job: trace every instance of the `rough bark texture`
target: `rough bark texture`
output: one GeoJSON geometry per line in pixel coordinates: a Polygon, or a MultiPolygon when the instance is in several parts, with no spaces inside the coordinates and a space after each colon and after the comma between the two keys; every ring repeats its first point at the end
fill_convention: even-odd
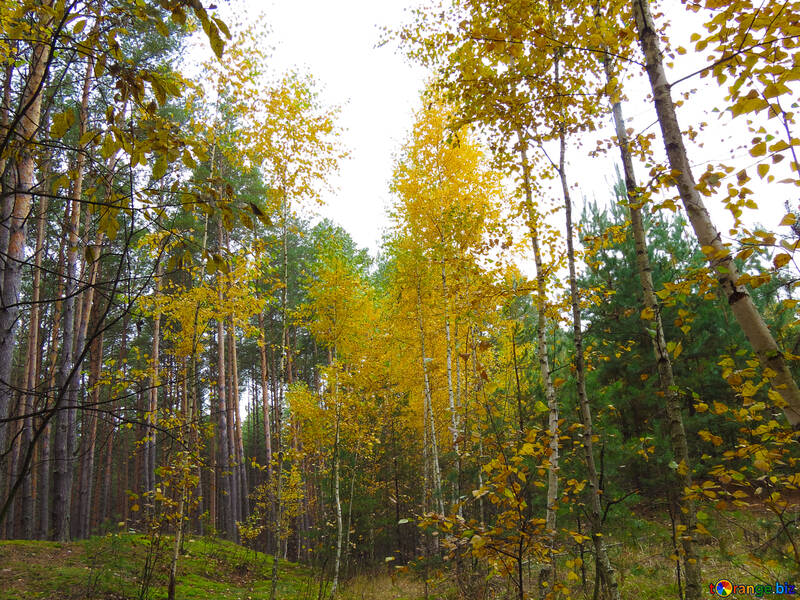
{"type": "Polygon", "coordinates": [[[249,511],[248,491],[249,487],[246,465],[245,466],[240,403],[238,361],[238,357],[234,324],[232,319],[229,332],[231,349],[231,384],[233,395],[235,423],[235,444],[237,467],[239,474],[239,488],[238,492],[239,504],[239,520],[243,521],[248,517],[249,511]]]}
{"type": "Polygon", "coordinates": [[[231,330],[230,332],[231,322],[229,321],[225,341],[227,345],[225,366],[226,372],[227,392],[228,396],[226,400],[228,411],[227,419],[229,448],[228,448],[231,485],[231,506],[232,514],[231,519],[232,525],[236,530],[236,523],[241,521],[241,505],[239,496],[240,488],[240,474],[236,437],[236,407],[237,401],[236,394],[238,383],[233,376],[233,356],[231,330]]]}
{"type": "Polygon", "coordinates": [[[710,268],[716,272],[718,281],[736,319],[763,366],[774,372],[771,382],[773,389],[781,395],[783,411],[792,428],[800,428],[800,391],[776,342],[755,305],[746,287],[738,284],[739,274],[729,250],[722,242],[720,234],[714,225],[699,193],[695,188],[696,184],[691,169],[663,65],[658,35],[650,12],[648,0],[633,0],[633,10],[640,43],[646,62],[646,68],[652,91],[657,115],[671,170],[683,204],[700,246],[714,249],[707,253],[710,268]]]}
{"type": "MultiPolygon", "coordinates": [[[[40,370],[41,356],[41,350],[39,341],[40,317],[40,309],[39,302],[41,286],[41,269],[48,198],[45,196],[40,199],[38,208],[37,229],[36,241],[34,251],[34,266],[26,367],[25,400],[24,404],[26,413],[23,436],[23,447],[29,447],[33,442],[33,419],[32,415],[35,409],[35,389],[40,370]]],[[[34,473],[32,468],[25,475],[25,483],[23,488],[22,509],[22,536],[27,539],[33,538],[34,532],[34,473]]]]}
{"type": "MultiPolygon", "coordinates": [[[[51,483],[50,471],[52,451],[51,436],[53,428],[48,420],[41,437],[39,474],[38,489],[39,537],[43,539],[49,539],[51,535],[50,511],[51,483]]],[[[55,390],[57,378],[58,344],[63,318],[63,301],[57,300],[54,307],[53,322],[49,343],[49,358],[47,371],[48,372],[46,390],[55,390]]],[[[63,249],[59,257],[57,273],[63,272],[65,259],[63,249]]],[[[56,293],[56,298],[62,297],[65,284],[60,277],[56,293]]],[[[45,397],[44,408],[50,408],[50,397],[45,397]]]]}
{"type": "MultiPolygon", "coordinates": [[[[684,551],[682,558],[685,576],[685,600],[698,600],[701,596],[701,569],[693,536],[697,523],[695,502],[685,497],[685,493],[692,485],[691,467],[686,436],[682,416],[680,399],[676,390],[671,360],[668,351],[658,302],[654,287],[645,231],[641,211],[641,198],[635,176],[627,132],[625,128],[621,104],[618,100],[611,105],[623,169],[636,255],[636,265],[640,281],[647,318],[643,319],[655,333],[652,339],[659,377],[659,387],[666,404],[673,458],[678,465],[677,476],[680,484],[679,503],[679,518],[686,529],[680,540],[684,551]]],[[[604,61],[607,78],[612,79],[610,59],[607,55],[604,61]]]]}
{"type": "MultiPolygon", "coordinates": [[[[221,528],[229,539],[234,538],[234,523],[231,468],[231,445],[229,436],[226,379],[226,363],[224,319],[220,316],[217,320],[217,339],[218,361],[217,384],[218,397],[217,414],[218,419],[216,436],[218,445],[217,468],[221,483],[221,528]]],[[[221,219],[218,223],[218,234],[219,248],[222,248],[223,233],[221,219]]],[[[218,279],[218,299],[221,305],[223,301],[221,273],[218,279]]]]}
{"type": "MultiPolygon", "coordinates": [[[[34,174],[35,164],[34,143],[40,124],[42,101],[42,87],[50,54],[50,46],[41,43],[34,46],[31,57],[29,74],[22,95],[20,106],[24,107],[24,113],[18,120],[18,131],[9,133],[19,144],[16,161],[10,165],[14,193],[8,200],[10,210],[7,216],[7,244],[4,244],[5,254],[1,277],[3,286],[0,290],[0,457],[5,453],[8,440],[7,434],[10,426],[2,421],[8,417],[12,395],[11,375],[19,308],[20,285],[25,251],[26,231],[26,221],[31,210],[35,187],[34,174]]],[[[4,465],[0,458],[0,471],[4,465]]]]}
{"type": "MultiPolygon", "coordinates": [[[[77,387],[76,374],[73,369],[73,354],[76,314],[75,305],[77,290],[77,250],[80,213],[80,203],[73,200],[69,209],[69,248],[67,252],[67,259],[64,290],[62,323],[63,336],[58,371],[58,386],[56,403],[53,408],[56,412],[53,448],[53,503],[52,510],[53,538],[60,541],[66,541],[69,536],[69,510],[64,509],[70,507],[72,485],[70,463],[71,458],[70,437],[71,415],[73,408],[69,406],[70,388],[77,387]]],[[[76,188],[82,178],[78,177],[75,182],[76,188]]]]}
{"type": "MultiPolygon", "coordinates": [[[[99,383],[102,365],[103,337],[102,333],[93,340],[91,345],[90,374],[88,388],[91,394],[91,401],[88,410],[88,426],[82,437],[82,444],[83,448],[79,502],[79,521],[78,536],[83,539],[88,538],[91,532],[91,506],[92,502],[96,440],[101,387],[99,383]]],[[[97,312],[96,306],[93,312],[97,312]]]]}
{"type": "MultiPolygon", "coordinates": [[[[81,217],[85,154],[79,150],[75,164],[75,179],[73,183],[68,241],[67,264],[64,305],[64,337],[61,362],[59,369],[59,395],[67,400],[64,408],[56,406],[57,414],[54,473],[54,497],[53,514],[54,534],[57,540],[67,540],[70,534],[70,524],[74,462],[77,436],[77,403],[81,365],[83,357],[89,310],[92,300],[93,286],[88,286],[82,299],[82,303],[78,304],[79,292],[78,248],[81,217]]],[[[78,135],[82,136],[86,129],[89,95],[93,64],[90,60],[85,72],[79,122],[78,135]]]]}

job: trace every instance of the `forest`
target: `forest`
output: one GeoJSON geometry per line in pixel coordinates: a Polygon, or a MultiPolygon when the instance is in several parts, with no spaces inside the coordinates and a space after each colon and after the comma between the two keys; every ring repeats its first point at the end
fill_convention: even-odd
{"type": "Polygon", "coordinates": [[[316,77],[302,68],[278,69],[270,58],[269,15],[232,21],[240,0],[218,7],[199,0],[5,0],[0,9],[0,598],[515,599],[744,598],[793,593],[800,580],[800,317],[800,158],[800,2],[740,0],[424,0],[396,24],[380,23],[374,40],[429,73],[386,184],[391,202],[379,252],[359,246],[345,228],[318,212],[350,150],[339,106],[327,102],[316,77]],[[579,184],[602,156],[614,159],[605,188],[588,190],[579,184]],[[198,591],[195,568],[220,582],[220,592],[198,591]],[[67,552],[86,557],[68,581],[67,552]],[[61,568],[64,577],[47,589],[44,578],[61,568]],[[717,143],[712,121],[730,134],[717,143]]]}

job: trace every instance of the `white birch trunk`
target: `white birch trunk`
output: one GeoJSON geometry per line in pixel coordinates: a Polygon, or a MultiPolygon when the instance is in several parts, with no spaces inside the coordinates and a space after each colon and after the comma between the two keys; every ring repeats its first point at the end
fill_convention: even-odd
{"type": "Polygon", "coordinates": [[[530,180],[530,167],[527,156],[526,145],[521,134],[519,135],[521,162],[526,214],[536,269],[537,291],[537,351],[540,374],[542,380],[548,407],[548,431],[549,441],[547,503],[546,514],[547,544],[550,551],[547,563],[539,574],[539,589],[540,597],[553,589],[555,568],[553,564],[555,546],[558,488],[559,452],[559,433],[558,429],[559,413],[558,399],[552,380],[546,341],[546,312],[547,308],[546,287],[547,276],[543,266],[532,196],[532,188],[530,180]]]}
{"type": "MultiPolygon", "coordinates": [[[[636,263],[643,294],[643,299],[648,318],[643,319],[655,333],[652,340],[659,376],[659,386],[666,403],[666,410],[669,422],[670,438],[674,460],[678,464],[677,475],[681,488],[678,493],[680,522],[687,528],[680,540],[684,551],[682,560],[686,582],[685,593],[686,600],[699,600],[701,596],[701,572],[699,559],[692,535],[695,530],[697,522],[695,503],[684,495],[692,485],[691,468],[679,397],[676,390],[671,360],[668,351],[658,302],[654,287],[645,231],[640,207],[641,201],[629,146],[629,141],[623,118],[621,101],[612,102],[612,111],[624,175],[636,255],[636,263]]],[[[603,61],[608,81],[612,76],[611,58],[606,56],[603,61]]]]}
{"type": "Polygon", "coordinates": [[[633,11],[641,48],[646,60],[646,69],[653,94],[656,111],[674,180],[695,235],[702,247],[711,249],[706,253],[710,268],[716,273],[718,281],[736,319],[766,372],[771,373],[772,388],[781,396],[781,407],[790,425],[795,429],[800,428],[800,391],[776,342],[755,305],[746,287],[738,283],[739,274],[730,251],[722,242],[720,233],[716,228],[697,189],[691,169],[663,65],[659,39],[649,7],[649,0],[633,0],[633,11]]]}

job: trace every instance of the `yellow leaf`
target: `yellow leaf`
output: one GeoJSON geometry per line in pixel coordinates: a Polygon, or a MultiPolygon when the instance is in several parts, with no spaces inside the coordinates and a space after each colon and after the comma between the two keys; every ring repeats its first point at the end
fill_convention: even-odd
{"type": "Polygon", "coordinates": [[[764,472],[765,472],[769,471],[771,467],[770,466],[764,459],[759,458],[754,461],[754,466],[758,469],[764,472]]]}
{"type": "Polygon", "coordinates": [[[750,151],[751,156],[761,156],[765,154],[766,150],[766,142],[761,142],[752,147],[750,151]]]}
{"type": "Polygon", "coordinates": [[[757,171],[760,177],[763,178],[767,175],[768,171],[769,173],[770,166],[768,163],[762,163],[757,166],[757,171]]]}
{"type": "Polygon", "coordinates": [[[778,226],[791,226],[795,224],[797,220],[796,214],[791,213],[787,213],[782,219],[778,226]]]}
{"type": "Polygon", "coordinates": [[[782,253],[775,256],[773,260],[773,263],[776,268],[780,268],[784,266],[792,260],[790,254],[782,253]]]}

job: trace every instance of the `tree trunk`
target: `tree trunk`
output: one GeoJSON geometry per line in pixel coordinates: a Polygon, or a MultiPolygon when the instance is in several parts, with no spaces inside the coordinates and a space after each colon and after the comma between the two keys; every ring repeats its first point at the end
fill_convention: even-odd
{"type": "MultiPolygon", "coordinates": [[[[339,575],[342,551],[343,533],[342,510],[340,496],[340,408],[337,396],[336,402],[335,439],[333,452],[334,468],[334,497],[336,513],[337,535],[336,549],[333,579],[331,587],[330,596],[332,600],[335,598],[338,588],[339,575]]],[[[338,393],[335,389],[334,393],[338,395],[338,393]]]]}
{"type": "MultiPolygon", "coordinates": [[[[103,340],[103,332],[93,339],[91,346],[90,373],[88,388],[91,395],[91,401],[88,411],[88,427],[82,436],[83,446],[80,488],[79,517],[79,538],[89,538],[91,526],[91,508],[93,493],[94,464],[98,413],[100,406],[100,378],[102,366],[103,340]]],[[[97,319],[97,306],[95,306],[93,320],[97,319]]]]}
{"type": "MultiPolygon", "coordinates": [[[[687,440],[683,422],[680,401],[674,379],[672,365],[667,346],[658,301],[655,293],[645,231],[641,211],[641,198],[635,176],[627,131],[624,122],[621,102],[615,100],[612,104],[612,111],[623,168],[636,255],[636,264],[642,289],[645,309],[643,320],[648,329],[655,331],[652,341],[659,375],[659,387],[666,404],[673,458],[678,465],[676,472],[682,491],[679,495],[679,518],[686,529],[681,538],[684,554],[682,559],[686,581],[685,600],[699,600],[701,596],[701,569],[693,537],[697,523],[695,502],[687,498],[686,494],[692,485],[691,467],[687,440]]],[[[605,73],[609,82],[613,75],[610,55],[604,58],[605,73]]]]}
{"type": "Polygon", "coordinates": [[[343,558],[345,576],[347,575],[349,567],[350,549],[350,534],[352,526],[352,513],[354,493],[354,489],[356,477],[356,466],[357,466],[360,447],[357,447],[354,457],[351,472],[347,520],[346,525],[344,529],[345,533],[344,546],[344,560],[343,558]]]}
{"type": "MultiPolygon", "coordinates": [[[[220,517],[221,527],[227,538],[231,539],[233,535],[232,489],[230,471],[230,452],[228,436],[227,413],[227,396],[225,376],[225,337],[223,320],[220,316],[217,321],[218,372],[217,376],[218,380],[217,429],[217,470],[221,484],[221,494],[222,502],[220,508],[220,517]]],[[[222,295],[221,287],[219,293],[220,300],[222,295]]]]}
{"type": "Polygon", "coordinates": [[[457,456],[459,454],[458,435],[459,428],[458,419],[458,415],[455,404],[454,388],[452,370],[452,345],[450,321],[448,306],[449,298],[445,265],[444,259],[441,262],[441,272],[445,330],[446,338],[446,366],[447,374],[449,406],[451,415],[451,434],[453,447],[457,456]]]}
{"type": "MultiPolygon", "coordinates": [[[[148,395],[148,403],[145,421],[147,425],[145,448],[146,463],[145,482],[145,491],[149,494],[153,494],[155,487],[156,451],[156,428],[158,420],[158,392],[161,384],[159,372],[160,368],[160,352],[161,318],[160,310],[157,306],[153,321],[153,334],[151,354],[151,366],[152,374],[150,378],[150,387],[148,395]]],[[[159,299],[163,272],[163,264],[159,256],[154,279],[154,294],[156,305],[159,299]]]]}
{"type": "MultiPolygon", "coordinates": [[[[116,399],[110,405],[111,413],[111,417],[108,421],[108,430],[105,442],[106,447],[103,490],[103,496],[101,518],[101,523],[110,518],[112,513],[112,474],[114,442],[117,437],[115,421],[116,419],[118,402],[116,399]]],[[[117,359],[117,364],[122,370],[122,379],[125,380],[127,370],[125,361],[127,356],[127,335],[129,320],[129,313],[126,311],[123,315],[121,330],[121,339],[117,359]]]]}
{"type": "Polygon", "coordinates": [[[227,416],[229,452],[229,466],[231,485],[231,525],[236,530],[236,523],[241,520],[239,495],[240,485],[240,476],[236,438],[235,414],[236,392],[237,382],[233,380],[232,367],[232,360],[230,323],[228,323],[225,340],[226,350],[225,372],[227,396],[226,401],[228,412],[227,416]]]}
{"type": "Polygon", "coordinates": [[[669,86],[664,70],[658,36],[650,10],[648,0],[633,0],[633,11],[641,48],[645,57],[647,72],[653,94],[656,111],[672,175],[697,239],[706,252],[710,268],[716,272],[718,281],[736,319],[764,368],[772,371],[771,384],[785,404],[782,409],[790,425],[795,429],[800,428],[800,391],[776,342],[755,305],[746,287],[738,283],[739,274],[729,250],[722,242],[720,234],[714,225],[697,189],[684,144],[669,86]]]}
{"type": "Polygon", "coordinates": [[[69,242],[64,289],[62,325],[63,336],[58,371],[58,384],[55,406],[55,430],[53,448],[53,503],[51,520],[53,524],[53,540],[66,541],[69,536],[69,509],[71,498],[71,483],[69,464],[71,458],[69,444],[70,406],[62,406],[68,402],[70,388],[78,384],[74,381],[77,375],[73,371],[73,347],[75,328],[75,308],[77,248],[77,230],[80,206],[76,201],[69,203],[69,242]]]}
{"type": "Polygon", "coordinates": [[[602,534],[602,510],[600,497],[599,480],[593,452],[593,425],[590,406],[585,385],[585,370],[579,295],[575,262],[574,235],[572,217],[572,205],[565,172],[566,139],[565,128],[562,122],[559,126],[560,131],[559,140],[560,150],[558,170],[565,206],[568,263],[569,269],[570,301],[572,310],[575,351],[575,369],[580,418],[583,429],[581,434],[583,442],[589,487],[589,519],[598,567],[598,575],[604,586],[609,600],[619,600],[620,596],[615,571],[609,560],[602,534]]]}
{"type": "Polygon", "coordinates": [[[425,338],[422,316],[421,291],[419,283],[417,289],[417,308],[418,324],[421,348],[421,362],[424,384],[424,409],[430,430],[430,441],[432,481],[436,504],[440,514],[445,514],[442,492],[441,477],[438,448],[435,425],[434,415],[432,407],[432,396],[426,359],[425,338]]]}
{"type": "MultiPolygon", "coordinates": [[[[76,319],[76,297],[78,293],[78,271],[77,267],[82,193],[85,155],[78,151],[75,166],[75,178],[71,195],[66,278],[64,302],[63,343],[61,363],[59,369],[59,397],[67,399],[67,408],[53,407],[57,412],[56,438],[54,452],[54,495],[53,518],[55,539],[66,542],[70,534],[70,522],[73,461],[77,409],[76,407],[80,369],[85,331],[82,323],[76,319]]],[[[89,95],[93,63],[89,60],[85,72],[78,130],[79,137],[83,135],[86,129],[89,95]]],[[[91,287],[86,291],[90,294],[91,287]]]]}
{"type": "Polygon", "coordinates": [[[549,443],[547,501],[546,515],[547,545],[549,549],[548,561],[540,572],[538,582],[539,596],[543,597],[553,588],[555,571],[553,563],[555,547],[558,488],[559,454],[559,433],[558,429],[559,411],[559,403],[552,380],[546,341],[546,320],[547,302],[546,291],[547,275],[543,266],[536,223],[538,219],[534,211],[530,175],[530,167],[527,156],[526,143],[521,134],[519,134],[520,151],[527,222],[535,261],[537,286],[537,352],[540,372],[548,408],[548,429],[549,443]]]}
{"type": "MultiPolygon", "coordinates": [[[[38,511],[39,518],[38,537],[42,539],[50,539],[52,534],[50,521],[51,511],[50,501],[51,493],[51,432],[52,427],[49,420],[44,426],[41,437],[41,442],[39,462],[38,489],[37,495],[39,504],[38,511]]],[[[53,316],[49,342],[49,362],[47,368],[47,374],[46,391],[55,390],[57,378],[58,343],[63,317],[63,301],[57,299],[53,307],[53,316]]],[[[65,257],[63,251],[59,253],[58,267],[55,272],[60,273],[64,270],[65,257]]],[[[65,283],[60,277],[55,296],[55,298],[62,298],[65,283]]],[[[51,409],[48,395],[43,399],[41,408],[46,411],[51,409]]]]}
{"type": "Polygon", "coordinates": [[[263,314],[259,312],[259,326],[261,338],[261,343],[259,347],[261,362],[261,382],[262,404],[263,422],[265,446],[265,456],[267,471],[267,479],[271,481],[272,467],[272,446],[271,431],[269,409],[269,391],[268,387],[269,377],[266,344],[267,346],[266,332],[264,326],[263,314]]]}
{"type": "Polygon", "coordinates": [[[247,495],[248,491],[247,476],[245,464],[240,409],[238,362],[235,334],[235,324],[231,318],[228,333],[230,348],[230,384],[232,411],[234,452],[236,464],[235,469],[237,474],[236,481],[237,486],[235,498],[237,502],[236,511],[238,521],[244,521],[247,516],[247,495]]]}
{"type": "MultiPolygon", "coordinates": [[[[35,409],[35,396],[34,392],[40,371],[41,359],[41,350],[38,336],[40,325],[40,308],[39,303],[41,284],[41,270],[44,242],[44,235],[47,224],[46,215],[49,200],[47,196],[42,196],[39,202],[39,213],[37,219],[37,232],[34,253],[34,267],[26,367],[25,402],[25,410],[26,414],[23,437],[23,446],[27,447],[33,443],[33,419],[32,415],[35,409]]],[[[34,515],[35,505],[34,500],[33,469],[30,469],[25,475],[22,504],[22,536],[26,539],[32,539],[34,535],[34,515]]]]}
{"type": "MultiPolygon", "coordinates": [[[[9,411],[10,424],[9,433],[9,440],[10,444],[8,462],[8,472],[1,475],[9,481],[9,496],[10,500],[0,532],[0,537],[7,539],[13,539],[15,535],[17,516],[16,510],[19,498],[15,498],[14,487],[18,483],[20,451],[20,439],[25,421],[20,420],[22,407],[20,395],[16,392],[12,397],[14,401],[9,411]]],[[[14,389],[21,389],[19,375],[16,368],[12,374],[15,380],[14,389]]]]}
{"type": "MultiPolygon", "coordinates": [[[[189,493],[187,479],[189,473],[188,456],[184,451],[181,456],[183,471],[180,484],[180,494],[178,510],[178,515],[169,572],[168,587],[168,600],[175,600],[177,569],[184,527],[187,497],[189,493]]],[[[196,428],[194,422],[193,403],[188,402],[186,384],[186,371],[185,360],[183,360],[182,372],[184,384],[182,397],[181,414],[183,421],[182,426],[190,427],[190,439],[196,428]]]]}
{"type": "MultiPolygon", "coordinates": [[[[38,42],[32,49],[29,73],[20,102],[24,112],[19,117],[15,139],[22,140],[21,147],[15,150],[15,161],[10,167],[13,185],[13,202],[2,202],[9,205],[8,222],[8,240],[5,250],[5,259],[0,277],[2,281],[0,292],[0,457],[4,456],[7,451],[9,424],[3,420],[8,416],[13,393],[11,378],[19,308],[21,274],[25,258],[26,222],[31,209],[35,184],[34,178],[35,160],[35,140],[39,129],[42,101],[42,90],[50,57],[50,45],[38,42]]],[[[4,468],[4,459],[0,458],[0,473],[4,468]]],[[[4,496],[3,486],[0,482],[0,499],[4,496]]],[[[39,24],[46,28],[51,18],[47,16],[48,22],[39,24]]],[[[12,132],[8,131],[9,140],[12,132]]]]}

